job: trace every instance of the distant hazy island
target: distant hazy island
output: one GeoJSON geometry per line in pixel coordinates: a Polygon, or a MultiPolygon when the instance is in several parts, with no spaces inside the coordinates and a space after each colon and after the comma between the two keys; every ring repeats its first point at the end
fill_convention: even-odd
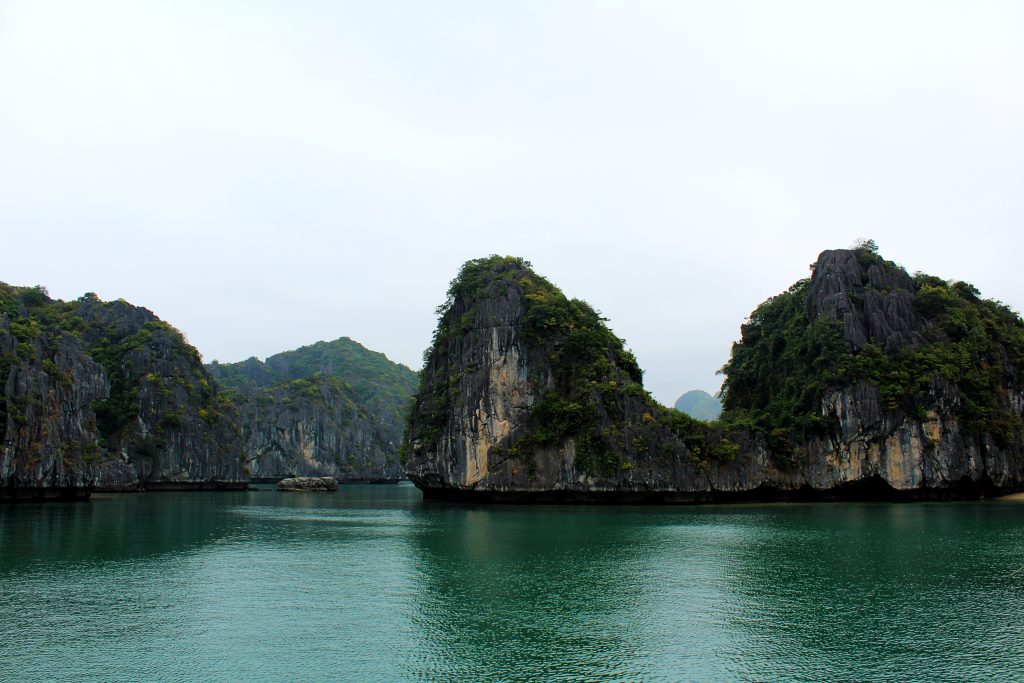
{"type": "Polygon", "coordinates": [[[720,399],[698,390],[685,393],[671,410],[646,393],[636,360],[590,305],[566,296],[520,258],[494,256],[467,262],[451,285],[421,374],[343,337],[260,359],[205,365],[179,332],[146,309],[88,294],[72,302],[52,300],[42,288],[0,285],[0,498],[74,497],[102,491],[245,487],[250,481],[273,481],[297,475],[336,477],[341,482],[394,481],[407,474],[428,496],[507,501],[690,502],[744,498],[952,498],[999,494],[1022,489],[1024,323],[1009,307],[982,298],[973,286],[921,274],[913,276],[880,256],[870,241],[857,249],[822,252],[807,278],[755,309],[726,363],[720,399]]]}
{"type": "Polygon", "coordinates": [[[721,400],[705,391],[697,389],[686,392],[675,402],[674,408],[679,411],[699,420],[710,421],[718,419],[722,411],[721,400]]]}
{"type": "Polygon", "coordinates": [[[808,277],[757,308],[745,324],[724,369],[722,419],[708,423],[658,405],[644,389],[637,361],[588,303],[569,298],[521,259],[495,256],[468,262],[451,284],[423,373],[404,448],[406,472],[428,496],[498,501],[689,502],[746,498],[949,498],[991,495],[1019,489],[1022,485],[1024,322],[1006,306],[982,298],[973,286],[920,274],[912,277],[866,242],[858,249],[822,252],[808,277]]]}

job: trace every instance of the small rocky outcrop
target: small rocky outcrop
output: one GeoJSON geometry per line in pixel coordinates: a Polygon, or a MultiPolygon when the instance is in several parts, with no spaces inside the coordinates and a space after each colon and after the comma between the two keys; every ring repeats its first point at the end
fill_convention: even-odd
{"type": "Polygon", "coordinates": [[[278,482],[277,486],[277,490],[294,492],[303,491],[337,491],[339,486],[337,481],[332,477],[297,477],[284,479],[278,482]]]}
{"type": "Polygon", "coordinates": [[[272,480],[299,475],[332,477],[349,482],[396,481],[404,477],[398,455],[407,411],[419,381],[416,373],[345,337],[272,356],[264,362],[254,358],[235,364],[214,363],[208,366],[210,373],[232,391],[232,397],[238,407],[244,448],[250,473],[255,480],[272,480]]]}
{"type": "Polygon", "coordinates": [[[757,309],[748,321],[725,369],[723,420],[707,424],[660,406],[644,391],[636,361],[587,304],[567,298],[520,259],[496,257],[468,262],[451,285],[427,359],[404,445],[406,473],[429,496],[483,500],[540,500],[606,502],[691,502],[745,498],[943,498],[988,495],[1020,489],[1024,483],[1024,401],[1021,389],[1024,367],[1024,322],[1005,306],[980,299],[972,287],[927,276],[911,276],[869,247],[823,252],[810,277],[757,309]]]}
{"type": "Polygon", "coordinates": [[[821,253],[815,265],[815,274],[810,283],[807,298],[807,314],[810,321],[825,317],[842,322],[843,336],[854,352],[869,344],[878,344],[886,353],[893,354],[902,348],[922,344],[925,322],[915,304],[917,288],[912,277],[904,270],[879,258],[871,258],[871,253],[864,250],[831,250],[821,253]]]}

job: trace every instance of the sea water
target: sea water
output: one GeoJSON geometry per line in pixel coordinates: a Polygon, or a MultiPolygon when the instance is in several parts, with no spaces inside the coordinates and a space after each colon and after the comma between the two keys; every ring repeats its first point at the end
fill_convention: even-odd
{"type": "Polygon", "coordinates": [[[718,505],[677,507],[472,505],[424,501],[414,486],[343,486],[336,493],[218,492],[95,495],[89,502],[0,505],[0,681],[617,681],[1024,680],[1024,504],[999,501],[975,503],[718,505]]]}

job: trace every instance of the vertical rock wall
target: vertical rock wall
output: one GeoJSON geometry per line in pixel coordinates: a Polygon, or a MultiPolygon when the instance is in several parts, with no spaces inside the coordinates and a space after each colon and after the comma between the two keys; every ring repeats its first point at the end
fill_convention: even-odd
{"type": "Polygon", "coordinates": [[[274,480],[296,476],[332,476],[343,482],[394,481],[404,477],[398,454],[409,406],[418,381],[417,374],[346,337],[269,356],[265,362],[254,358],[234,364],[213,363],[207,368],[231,393],[239,409],[246,462],[253,479],[274,480]]]}
{"type": "Polygon", "coordinates": [[[60,494],[72,495],[93,489],[186,488],[244,486],[247,479],[234,407],[220,399],[196,352],[177,332],[148,311],[123,302],[104,303],[90,295],[71,303],[49,300],[37,291],[3,286],[0,325],[0,378],[3,436],[0,446],[0,495],[7,497],[43,497],[60,494]]]}

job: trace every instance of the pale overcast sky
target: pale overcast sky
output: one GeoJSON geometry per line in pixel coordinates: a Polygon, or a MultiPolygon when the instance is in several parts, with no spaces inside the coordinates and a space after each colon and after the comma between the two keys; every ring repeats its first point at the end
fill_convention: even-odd
{"type": "Polygon", "coordinates": [[[417,369],[435,324],[433,312],[462,261],[494,253],[521,255],[566,292],[599,308],[639,357],[649,389],[666,404],[688,389],[718,390],[716,373],[754,306],[804,276],[818,252],[873,237],[885,256],[914,269],[969,282],[1020,311],[1024,303],[1020,264],[1024,235],[1024,2],[621,2],[579,1],[511,2],[23,1],[0,0],[0,280],[19,285],[44,284],[56,298],[75,298],[87,291],[148,307],[184,332],[208,360],[237,361],[346,335],[417,369]]]}

